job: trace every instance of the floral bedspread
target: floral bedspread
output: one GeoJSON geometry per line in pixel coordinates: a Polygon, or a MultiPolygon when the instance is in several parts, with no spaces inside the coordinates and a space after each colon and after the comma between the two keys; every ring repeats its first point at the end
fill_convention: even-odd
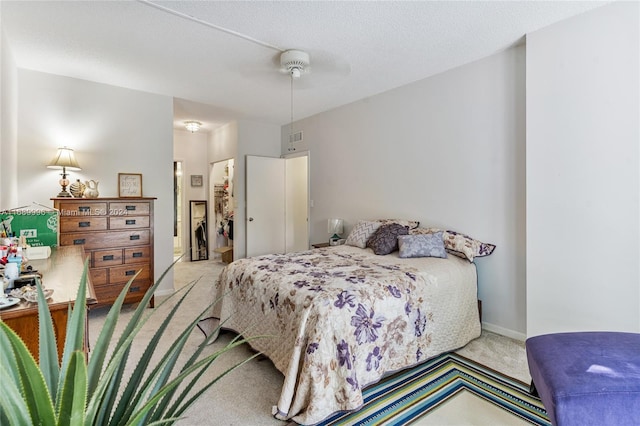
{"type": "Polygon", "coordinates": [[[280,419],[291,419],[302,424],[315,424],[337,411],[358,409],[363,403],[362,388],[380,380],[384,374],[415,365],[441,353],[459,348],[480,335],[475,265],[451,255],[448,259],[423,258],[417,259],[401,259],[394,255],[376,256],[369,250],[346,246],[339,246],[283,255],[271,255],[238,260],[225,267],[218,282],[218,293],[227,293],[214,314],[227,321],[224,326],[249,337],[259,335],[273,336],[252,341],[252,346],[266,355],[285,376],[282,392],[273,414],[280,419]]]}

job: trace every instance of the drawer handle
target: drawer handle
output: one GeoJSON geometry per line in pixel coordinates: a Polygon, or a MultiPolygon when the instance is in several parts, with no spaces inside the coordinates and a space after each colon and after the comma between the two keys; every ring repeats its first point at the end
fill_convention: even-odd
{"type": "Polygon", "coordinates": [[[81,245],[85,244],[85,240],[84,238],[82,239],[74,239],[73,242],[74,245],[81,245]]]}
{"type": "Polygon", "coordinates": [[[136,210],[136,206],[132,205],[129,205],[125,206],[125,208],[127,211],[134,211],[136,210]]]}
{"type": "Polygon", "coordinates": [[[79,227],[90,227],[90,222],[88,221],[82,221],[84,222],[79,222],[79,227]]]}
{"type": "Polygon", "coordinates": [[[129,292],[138,292],[140,291],[140,287],[130,287],[129,292]]]}
{"type": "Polygon", "coordinates": [[[79,206],[78,209],[79,212],[90,212],[91,208],[88,206],[79,206]]]}
{"type": "Polygon", "coordinates": [[[138,240],[140,239],[140,235],[131,235],[130,238],[130,240],[138,240]]]}
{"type": "Polygon", "coordinates": [[[135,275],[135,270],[129,270],[125,272],[125,276],[130,276],[135,275]]]}
{"type": "Polygon", "coordinates": [[[128,219],[130,220],[125,220],[125,224],[128,225],[134,225],[136,224],[136,220],[134,219],[128,219]]]}
{"type": "Polygon", "coordinates": [[[135,258],[143,257],[143,253],[141,252],[134,252],[133,254],[132,252],[132,257],[135,258]]]}
{"type": "Polygon", "coordinates": [[[114,255],[104,255],[102,259],[103,259],[103,261],[115,260],[114,259],[114,255]]]}

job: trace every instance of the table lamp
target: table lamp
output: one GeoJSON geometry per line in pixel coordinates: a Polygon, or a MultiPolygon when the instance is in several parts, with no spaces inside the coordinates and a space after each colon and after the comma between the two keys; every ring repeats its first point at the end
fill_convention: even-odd
{"type": "Polygon", "coordinates": [[[343,219],[328,219],[328,233],[333,234],[330,238],[330,245],[337,245],[338,241],[341,237],[340,236],[343,232],[343,219]]]}
{"type": "Polygon", "coordinates": [[[80,166],[75,158],[73,150],[66,147],[58,148],[58,152],[47,167],[55,169],[62,169],[61,178],[59,182],[62,188],[61,192],[56,197],[73,197],[66,189],[70,182],[67,178],[67,169],[77,171],[81,170],[80,166]]]}

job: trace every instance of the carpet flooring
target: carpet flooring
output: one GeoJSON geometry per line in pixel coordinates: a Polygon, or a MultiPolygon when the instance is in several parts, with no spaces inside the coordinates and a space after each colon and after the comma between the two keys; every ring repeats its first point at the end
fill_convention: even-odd
{"type": "MultiPolygon", "coordinates": [[[[283,382],[283,376],[268,359],[254,359],[222,379],[202,396],[186,413],[186,417],[177,423],[181,426],[223,425],[228,426],[252,425],[257,426],[287,426],[291,424],[271,417],[271,409],[277,402],[283,382]]],[[[464,379],[454,376],[460,373],[451,373],[449,388],[459,387],[457,391],[437,404],[432,404],[423,414],[413,421],[414,425],[422,426],[465,425],[498,425],[513,426],[532,423],[473,392],[463,385],[464,379]]],[[[513,378],[522,383],[529,383],[530,379],[526,362],[524,343],[484,330],[481,336],[456,352],[463,359],[482,365],[483,375],[492,370],[513,378]]],[[[174,288],[178,290],[193,281],[197,282],[185,305],[170,327],[177,333],[201,310],[213,299],[213,284],[224,264],[217,259],[207,261],[177,262],[174,272],[174,288]]],[[[148,309],[152,317],[136,339],[130,357],[133,361],[142,353],[149,339],[171,304],[160,305],[161,298],[157,298],[156,309],[148,309]]],[[[251,356],[253,352],[247,346],[240,346],[225,354],[219,359],[203,379],[215,377],[232,365],[251,356]]],[[[89,321],[90,341],[95,341],[108,310],[102,308],[91,311],[89,321]]],[[[216,342],[208,347],[204,355],[214,352],[228,343],[234,337],[232,333],[221,334],[216,342]]],[[[196,330],[189,339],[187,346],[195,349],[203,340],[203,334],[196,330]]],[[[126,320],[133,310],[133,305],[123,308],[122,319],[126,320]]],[[[171,343],[171,337],[166,340],[157,352],[162,353],[171,343]]],[[[406,424],[393,421],[387,424],[406,424]]]]}

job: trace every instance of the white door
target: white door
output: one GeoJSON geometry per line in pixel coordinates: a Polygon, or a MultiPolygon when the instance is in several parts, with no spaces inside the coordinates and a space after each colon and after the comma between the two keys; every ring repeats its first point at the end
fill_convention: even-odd
{"type": "Polygon", "coordinates": [[[285,159],[251,156],[246,156],[246,253],[248,257],[285,252],[285,159]]]}

